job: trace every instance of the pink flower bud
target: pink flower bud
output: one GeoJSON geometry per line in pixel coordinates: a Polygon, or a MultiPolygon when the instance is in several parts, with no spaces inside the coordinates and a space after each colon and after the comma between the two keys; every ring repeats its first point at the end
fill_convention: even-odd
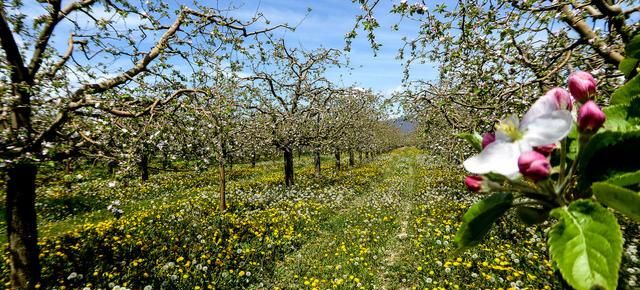
{"type": "Polygon", "coordinates": [[[481,190],[483,182],[483,178],[482,176],[474,175],[470,175],[466,177],[464,182],[468,189],[474,192],[477,192],[481,190]]]}
{"type": "Polygon", "coordinates": [[[550,175],[551,168],[550,164],[547,158],[543,155],[535,151],[530,151],[520,155],[518,159],[518,165],[520,173],[524,176],[536,181],[546,178],[550,175]]]}
{"type": "Polygon", "coordinates": [[[568,83],[569,90],[574,98],[579,101],[583,103],[587,101],[591,95],[595,94],[596,90],[596,81],[590,73],[582,71],[573,73],[569,76],[568,83]]]}
{"type": "Polygon", "coordinates": [[[556,147],[556,144],[550,144],[548,145],[547,145],[535,147],[534,148],[535,151],[545,156],[549,156],[556,147]]]}
{"type": "Polygon", "coordinates": [[[600,129],[606,120],[606,116],[596,103],[590,100],[580,107],[577,118],[578,124],[578,128],[580,132],[593,133],[600,129]]]}
{"type": "Polygon", "coordinates": [[[548,95],[551,96],[553,100],[554,100],[558,110],[567,110],[571,111],[573,108],[573,104],[574,100],[573,99],[568,91],[562,88],[554,88],[550,90],[544,95],[548,95]]]}
{"type": "Polygon", "coordinates": [[[495,133],[491,132],[483,133],[482,146],[483,149],[490,144],[495,141],[496,137],[495,138],[495,133]]]}

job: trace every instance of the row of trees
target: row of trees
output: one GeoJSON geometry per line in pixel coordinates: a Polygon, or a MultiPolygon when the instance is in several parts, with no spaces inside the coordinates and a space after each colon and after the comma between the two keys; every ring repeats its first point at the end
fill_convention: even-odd
{"type": "Polygon", "coordinates": [[[284,41],[274,39],[272,30],[293,28],[285,24],[272,25],[259,13],[248,19],[240,20],[230,16],[231,7],[224,8],[201,5],[173,7],[161,1],[130,3],[125,0],[110,1],[78,0],[66,2],[53,0],[26,3],[22,1],[0,2],[0,165],[6,177],[6,206],[12,288],[17,289],[34,289],[39,282],[40,272],[35,202],[38,167],[41,162],[84,159],[103,160],[112,168],[138,169],[143,180],[148,178],[150,160],[161,159],[165,165],[173,159],[188,160],[203,168],[217,163],[220,174],[220,209],[225,210],[225,163],[240,159],[254,163],[261,155],[280,154],[284,161],[285,185],[294,185],[293,151],[306,150],[315,156],[316,175],[320,175],[320,153],[334,153],[339,164],[341,154],[346,151],[352,164],[355,152],[377,152],[396,146],[398,139],[383,138],[393,131],[390,124],[383,122],[383,108],[379,95],[365,89],[337,86],[325,77],[326,69],[345,65],[341,52],[331,49],[305,50],[287,47],[284,41]],[[44,11],[39,15],[27,15],[27,11],[44,11]]]}
{"type": "Polygon", "coordinates": [[[407,81],[407,90],[397,95],[403,102],[405,111],[418,121],[425,145],[448,157],[461,161],[462,143],[454,137],[456,133],[474,131],[483,132],[491,130],[496,121],[503,116],[521,112],[553,86],[563,83],[571,72],[581,70],[592,72],[598,81],[598,88],[603,101],[607,100],[611,90],[634,75],[625,76],[617,69],[622,66],[633,66],[626,69],[634,73],[635,63],[623,62],[624,48],[638,28],[638,17],[640,10],[636,1],[627,0],[549,1],[478,0],[443,3],[427,3],[423,1],[401,1],[392,5],[390,11],[381,11],[384,0],[357,0],[363,12],[356,20],[356,26],[348,38],[356,37],[359,27],[367,32],[373,48],[379,47],[374,32],[380,26],[374,15],[388,12],[401,16],[404,22],[399,25],[416,25],[419,33],[407,37],[405,45],[399,49],[399,54],[406,62],[406,78],[412,64],[429,61],[439,64],[439,78],[434,81],[407,81]]]}

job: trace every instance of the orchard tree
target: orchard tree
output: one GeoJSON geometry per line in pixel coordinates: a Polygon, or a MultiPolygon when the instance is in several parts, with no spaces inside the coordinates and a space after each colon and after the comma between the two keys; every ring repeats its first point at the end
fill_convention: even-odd
{"type": "MultiPolygon", "coordinates": [[[[638,28],[639,7],[635,1],[499,1],[479,0],[425,5],[422,1],[403,1],[392,5],[390,11],[381,11],[381,0],[358,0],[363,12],[356,20],[356,28],[347,36],[347,40],[354,39],[360,27],[367,32],[372,45],[376,50],[379,45],[375,38],[375,31],[379,25],[374,15],[387,12],[401,16],[405,22],[396,25],[417,25],[420,33],[405,37],[405,45],[400,48],[398,56],[406,60],[405,79],[409,77],[411,65],[415,63],[439,62],[439,80],[432,82],[418,81],[408,86],[416,90],[413,94],[406,94],[403,100],[404,106],[434,107],[430,117],[445,117],[437,112],[442,109],[448,112],[450,119],[467,114],[478,116],[471,121],[457,124],[457,132],[474,130],[481,131],[490,129],[501,115],[523,112],[535,99],[566,79],[569,74],[577,69],[593,72],[598,81],[602,99],[607,99],[613,87],[635,74],[635,62],[622,63],[624,45],[638,28]],[[432,94],[426,99],[423,92],[437,87],[441,93],[432,94]],[[617,70],[619,65],[626,66],[631,74],[625,76],[617,70]]],[[[438,122],[450,122],[444,119],[438,122]]]]}
{"type": "Polygon", "coordinates": [[[284,41],[270,41],[271,49],[261,51],[259,61],[251,65],[254,74],[246,79],[253,82],[258,91],[247,102],[246,107],[267,117],[271,142],[283,155],[284,165],[285,186],[290,186],[294,184],[294,169],[293,158],[294,151],[301,143],[304,137],[302,133],[309,125],[313,111],[312,104],[324,103],[321,99],[330,96],[326,93],[333,87],[324,74],[328,67],[339,66],[341,54],[338,50],[321,48],[311,51],[306,51],[296,48],[288,48],[284,41]]]}
{"type": "Polygon", "coordinates": [[[270,142],[270,136],[271,132],[268,128],[269,120],[266,116],[256,113],[255,111],[247,110],[241,107],[242,112],[239,116],[236,133],[234,138],[238,145],[235,150],[239,156],[250,163],[252,168],[256,166],[256,162],[264,156],[271,156],[272,152],[272,145],[270,142]]]}
{"type": "Polygon", "coordinates": [[[180,69],[172,69],[176,57],[188,56],[185,52],[195,38],[204,37],[227,43],[231,49],[241,49],[241,37],[256,36],[280,26],[250,32],[247,27],[263,18],[259,15],[245,22],[226,16],[216,9],[196,4],[194,9],[184,6],[174,9],[164,2],[148,2],[135,5],[126,1],[109,1],[77,0],[63,4],[60,0],[43,3],[15,1],[0,3],[0,44],[2,48],[0,86],[2,111],[0,115],[0,154],[6,177],[7,226],[12,288],[29,289],[38,286],[40,275],[38,256],[35,202],[36,178],[39,161],[52,158],[44,153],[44,149],[49,148],[49,152],[58,152],[57,160],[67,156],[56,147],[64,145],[69,147],[66,153],[78,152],[73,148],[87,143],[86,138],[78,137],[71,131],[75,126],[67,126],[86,118],[101,118],[108,115],[120,117],[138,117],[152,113],[186,92],[176,80],[180,80],[180,69]],[[166,87],[172,93],[128,101],[120,98],[121,94],[109,93],[115,90],[131,91],[145,83],[166,87]],[[27,17],[25,11],[44,11],[39,15],[27,17]],[[66,47],[61,46],[60,37],[66,37],[66,47]]]}
{"type": "Polygon", "coordinates": [[[325,142],[325,146],[328,147],[335,157],[336,170],[340,170],[342,165],[342,152],[348,153],[350,167],[355,165],[354,149],[359,143],[365,141],[359,138],[363,132],[368,132],[376,121],[381,112],[377,109],[378,101],[378,96],[371,91],[355,87],[351,87],[343,90],[328,102],[326,106],[326,111],[323,118],[325,128],[319,129],[319,138],[315,138],[320,142],[325,142]]]}
{"type": "Polygon", "coordinates": [[[187,129],[189,133],[185,139],[189,146],[195,147],[203,153],[199,156],[210,156],[217,160],[218,166],[219,209],[222,213],[227,210],[226,197],[226,172],[225,163],[233,148],[231,143],[237,131],[240,118],[236,99],[239,92],[236,74],[226,74],[221,71],[216,71],[213,75],[213,80],[209,81],[205,75],[200,76],[209,87],[194,90],[194,96],[180,105],[181,112],[176,115],[179,119],[183,116],[190,116],[187,129]]]}

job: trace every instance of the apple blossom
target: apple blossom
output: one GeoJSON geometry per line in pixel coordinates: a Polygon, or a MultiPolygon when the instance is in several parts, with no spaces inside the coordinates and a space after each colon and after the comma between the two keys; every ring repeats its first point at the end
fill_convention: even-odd
{"type": "Polygon", "coordinates": [[[595,94],[596,90],[596,81],[590,73],[582,71],[571,74],[568,80],[568,86],[572,96],[577,100],[583,103],[587,101],[591,95],[595,94]]]}
{"type": "Polygon", "coordinates": [[[530,178],[535,181],[538,181],[545,178],[549,176],[551,168],[549,161],[545,156],[538,152],[534,151],[530,151],[522,154],[518,159],[518,167],[521,174],[526,177],[530,178]]]}
{"type": "Polygon", "coordinates": [[[604,113],[595,102],[590,100],[580,107],[577,118],[578,124],[578,128],[580,132],[592,133],[597,131],[605,123],[606,117],[604,113]]]}
{"type": "Polygon", "coordinates": [[[553,88],[546,93],[535,102],[524,115],[522,121],[527,122],[540,116],[556,110],[566,110],[571,111],[573,108],[573,100],[570,95],[567,91],[561,88],[553,88]]]}
{"type": "Polygon", "coordinates": [[[562,88],[557,87],[548,91],[545,95],[550,95],[553,97],[552,100],[555,101],[555,105],[557,106],[557,109],[565,109],[570,111],[573,109],[573,105],[574,99],[573,99],[568,91],[562,88]]]}
{"type": "Polygon", "coordinates": [[[556,144],[548,144],[550,145],[546,145],[534,147],[534,150],[539,153],[545,156],[549,156],[553,151],[557,147],[556,144]]]}
{"type": "Polygon", "coordinates": [[[496,140],[485,148],[478,154],[467,159],[463,164],[466,170],[475,174],[497,173],[515,180],[519,175],[518,159],[522,153],[532,151],[534,147],[543,146],[553,144],[567,136],[571,128],[573,121],[571,113],[567,110],[561,108],[556,101],[554,94],[545,94],[534,103],[524,116],[521,123],[515,116],[502,120],[496,127],[496,140]]]}
{"type": "Polygon", "coordinates": [[[482,176],[474,175],[470,175],[465,178],[464,182],[468,189],[474,192],[476,192],[480,191],[482,187],[483,181],[484,180],[482,176]]]}
{"type": "Polygon", "coordinates": [[[482,143],[482,147],[483,149],[490,144],[495,141],[496,137],[495,138],[495,133],[491,132],[486,132],[488,133],[483,134],[482,143]]]}

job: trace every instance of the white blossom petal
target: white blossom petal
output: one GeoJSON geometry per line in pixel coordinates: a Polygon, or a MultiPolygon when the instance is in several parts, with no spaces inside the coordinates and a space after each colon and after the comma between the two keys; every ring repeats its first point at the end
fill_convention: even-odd
{"type": "Polygon", "coordinates": [[[539,97],[536,101],[529,109],[524,115],[520,124],[520,128],[526,128],[532,122],[536,119],[544,115],[549,114],[557,110],[558,110],[557,102],[552,95],[544,95],[539,97]]]}
{"type": "MultiPolygon", "coordinates": [[[[516,128],[520,127],[520,121],[516,115],[511,115],[506,118],[501,120],[500,123],[502,124],[506,124],[516,128]]],[[[495,133],[496,141],[512,142],[512,140],[505,132],[501,131],[499,127],[498,127],[495,133]]]]}
{"type": "Polygon", "coordinates": [[[480,153],[467,159],[463,164],[464,168],[468,171],[475,174],[498,173],[512,179],[517,178],[519,171],[517,161],[521,153],[521,146],[520,142],[513,143],[507,142],[499,142],[497,141],[490,144],[480,153]]]}
{"type": "Polygon", "coordinates": [[[522,142],[527,144],[532,147],[553,144],[567,136],[570,132],[573,121],[573,119],[570,111],[564,110],[557,110],[545,115],[539,116],[528,124],[523,130],[524,135],[522,142]]]}

